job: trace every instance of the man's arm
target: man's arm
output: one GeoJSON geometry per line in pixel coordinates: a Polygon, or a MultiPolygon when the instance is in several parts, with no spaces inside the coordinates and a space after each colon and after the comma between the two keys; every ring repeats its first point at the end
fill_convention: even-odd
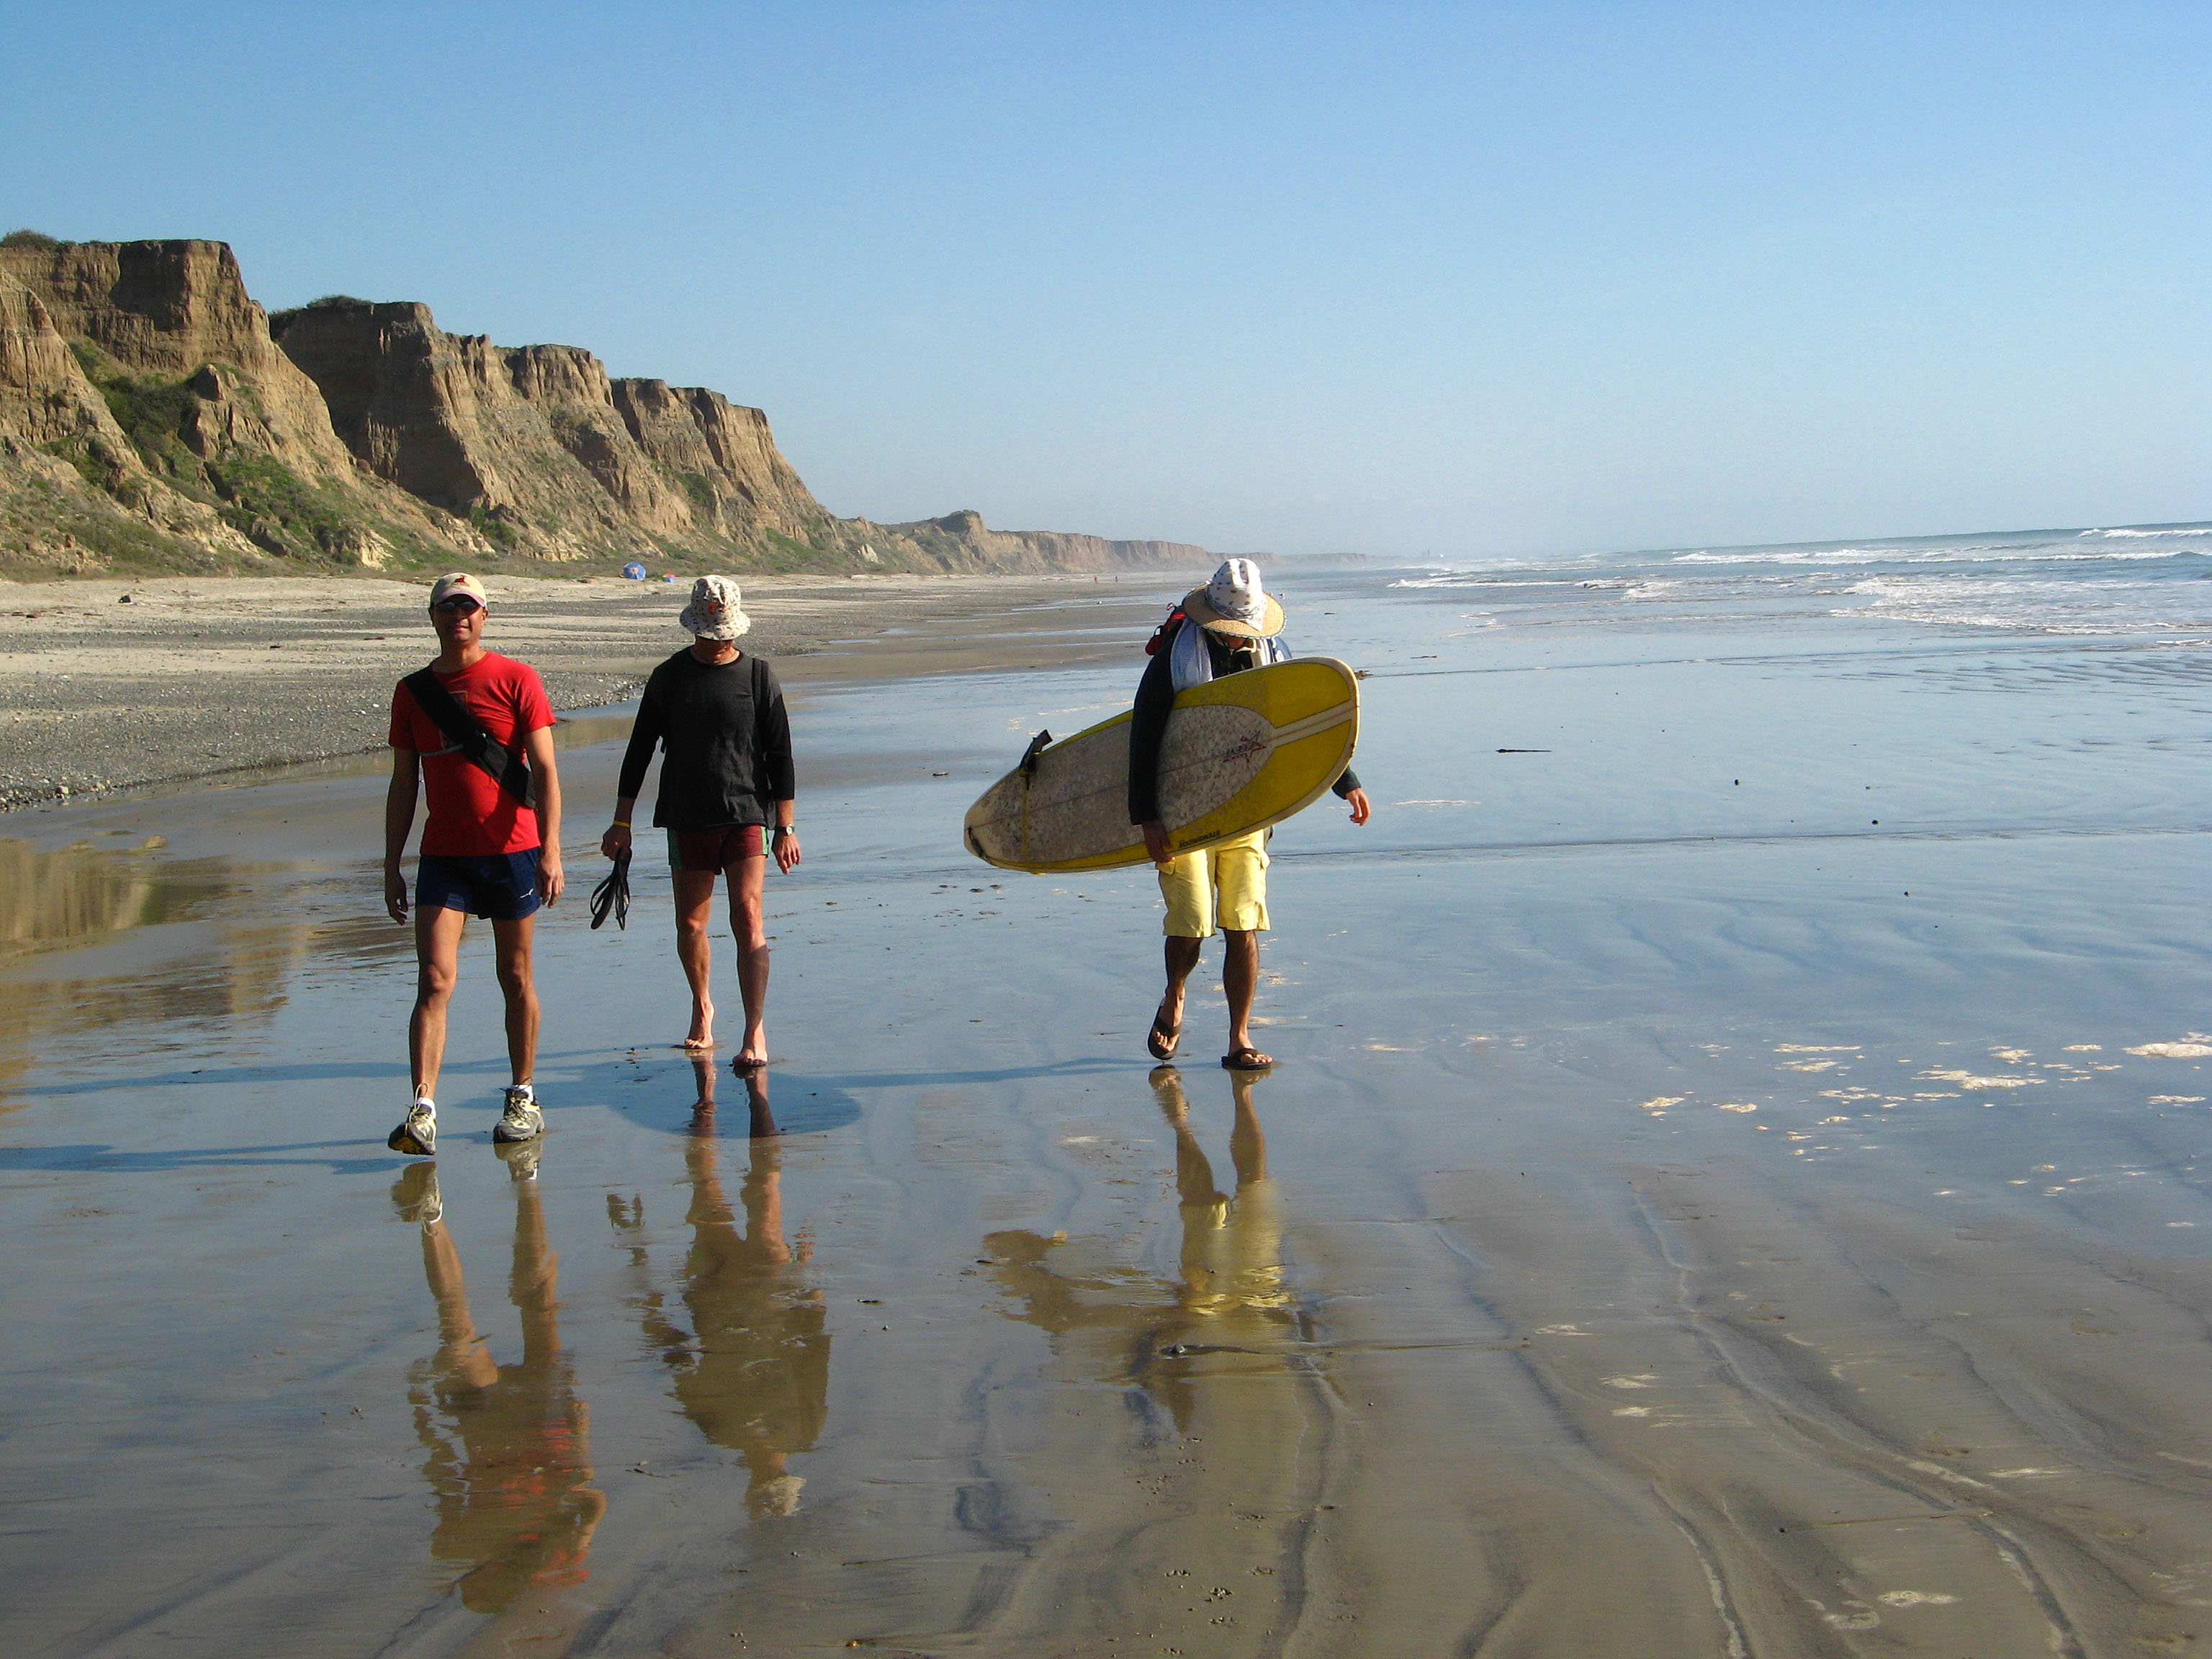
{"type": "Polygon", "coordinates": [[[412,749],[395,749],[386,807],[385,897],[387,911],[396,922],[405,923],[409,908],[408,890],[400,863],[412,825],[418,796],[419,757],[412,749]]]}
{"type": "Polygon", "coordinates": [[[802,860],[799,840],[795,830],[795,771],[787,704],[773,670],[763,660],[758,670],[766,696],[757,710],[757,748],[774,807],[769,849],[781,872],[788,873],[802,860]]]}
{"type": "Polygon", "coordinates": [[[1348,766],[1332,787],[1335,795],[1352,807],[1351,820],[1355,825],[1364,825],[1370,816],[1370,804],[1365,792],[1355,773],[1348,766]]]}
{"type": "Polygon", "coordinates": [[[532,776],[532,805],[539,822],[542,846],[537,884],[542,900],[549,906],[557,901],[565,885],[560,848],[562,800],[550,726],[532,730],[526,741],[532,776]]]}
{"type": "Polygon", "coordinates": [[[1130,729],[1127,802],[1130,821],[1141,828],[1149,855],[1156,864],[1168,863],[1174,856],[1161,818],[1158,795],[1158,762],[1166,723],[1175,699],[1170,661],[1174,635],[1170,635],[1149,662],[1137,692],[1130,729]]]}
{"type": "Polygon", "coordinates": [[[658,669],[647,683],[619,771],[617,799],[613,817],[601,842],[602,854],[612,860],[633,846],[632,827],[637,799],[655,749],[665,734],[665,708],[659,694],[661,674],[658,669]]]}

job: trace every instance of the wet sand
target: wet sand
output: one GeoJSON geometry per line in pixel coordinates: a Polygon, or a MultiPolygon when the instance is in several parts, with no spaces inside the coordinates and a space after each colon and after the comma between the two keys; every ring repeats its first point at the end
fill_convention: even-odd
{"type": "MultiPolygon", "coordinates": [[[[1154,1072],[1142,1052],[1159,960],[1150,877],[1013,878],[959,852],[958,813],[1034,732],[1105,717],[1136,677],[1130,617],[1042,610],[1007,622],[1064,666],[796,684],[808,861],[770,886],[775,1063],[758,1085],[685,1059],[664,872],[646,860],[628,933],[592,934],[568,902],[540,931],[549,1133],[535,1161],[494,1152],[498,1010],[481,939],[466,949],[433,1182],[381,1145],[403,1097],[408,942],[375,912],[374,763],[13,816],[0,1012],[0,1185],[10,1206],[0,1406],[14,1504],[0,1644],[52,1655],[608,1654],[2025,1655],[2196,1651],[2212,1603],[2211,1204],[2201,787],[2171,757],[2200,729],[2204,674],[2126,675],[2079,650],[1766,617],[1700,635],[1596,627],[1465,638],[1449,612],[1317,578],[1291,594],[1297,642],[1370,667],[1360,768],[1378,806],[1365,833],[1316,808],[1279,833],[1261,1011],[1277,1071],[1248,1084],[1219,1071],[1218,951],[1199,976],[1180,1067],[1154,1072]]],[[[574,878],[587,885],[623,722],[596,715],[562,729],[574,878]]],[[[941,663],[953,629],[854,647],[941,663]]]]}
{"type": "MultiPolygon", "coordinates": [[[[369,578],[167,578],[0,584],[0,812],[36,802],[372,751],[385,744],[392,684],[435,653],[426,616],[427,585],[369,578]]],[[[902,632],[963,616],[984,619],[979,640],[945,641],[953,667],[990,663],[994,618],[1032,605],[1172,585],[1173,577],[769,577],[744,581],[753,647],[790,663],[843,641],[902,632]]],[[[489,646],[538,667],[557,710],[605,705],[634,696],[653,665],[687,641],[678,623],[690,583],[495,576],[489,646]]],[[[906,659],[894,648],[870,659],[873,674],[928,672],[938,659],[906,659]]]]}

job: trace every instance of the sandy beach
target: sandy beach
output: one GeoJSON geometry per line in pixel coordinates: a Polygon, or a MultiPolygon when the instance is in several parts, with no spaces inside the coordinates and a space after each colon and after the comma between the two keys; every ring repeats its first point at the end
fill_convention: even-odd
{"type": "MultiPolygon", "coordinates": [[[[424,613],[428,584],[364,578],[157,578],[0,584],[0,811],[37,801],[373,751],[385,744],[392,684],[435,653],[424,613]]],[[[971,648],[952,651],[943,666],[995,665],[991,619],[1039,604],[1174,585],[1171,573],[1142,577],[798,577],[749,579],[744,585],[756,649],[787,662],[830,645],[962,617],[980,619],[971,648]]],[[[497,647],[539,668],[557,710],[601,706],[634,695],[653,665],[685,641],[676,621],[690,587],[654,580],[494,576],[497,647]]],[[[872,674],[928,672],[939,663],[885,651],[871,656],[872,674]]]]}
{"type": "MultiPolygon", "coordinates": [[[[17,811],[0,826],[0,1186],[9,1203],[0,1420],[13,1497],[0,1646],[51,1656],[957,1654],[2010,1656],[2197,1651],[2212,1606],[2212,1133],[2201,754],[2212,638],[2166,599],[2104,633],[1971,622],[1839,567],[1776,563],[1745,574],[1285,572],[1293,644],[1368,668],[1359,765],[1377,814],[1360,832],[1328,801],[1278,830],[1259,1016],[1277,1068],[1250,1082],[1221,1071],[1218,946],[1199,975],[1180,1065],[1155,1071],[1142,1049],[1158,976],[1158,901],[1148,872],[1017,878],[961,851],[958,814],[1041,726],[1066,732],[1125,707],[1167,584],[1102,605],[1078,586],[1002,591],[985,617],[933,610],[791,660],[807,861],[769,884],[772,1065],[757,1084],[684,1055],[665,869],[641,858],[629,928],[594,933],[567,900],[539,929],[548,1133],[533,1159],[495,1152],[499,1013],[482,939],[466,947],[433,1176],[384,1150],[403,1092],[411,950],[376,906],[378,756],[17,811]]],[[[571,881],[591,882],[625,723],[615,711],[562,727],[571,881]]]]}

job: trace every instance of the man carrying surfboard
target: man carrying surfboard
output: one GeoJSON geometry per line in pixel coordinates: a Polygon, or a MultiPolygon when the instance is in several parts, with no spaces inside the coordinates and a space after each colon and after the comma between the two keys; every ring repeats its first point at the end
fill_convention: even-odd
{"type": "MultiPolygon", "coordinates": [[[[1200,959],[1202,941],[1219,926],[1227,943],[1223,980],[1230,1012],[1229,1051],[1221,1062],[1228,1070],[1263,1071],[1273,1061],[1251,1043],[1249,1025],[1258,977],[1258,934],[1270,927],[1266,901],[1267,830],[1259,830],[1195,851],[1175,853],[1159,804],[1160,754],[1176,695],[1229,674],[1290,659],[1291,653],[1279,637],[1285,618],[1281,605],[1265,593],[1259,570],[1248,558],[1225,560],[1206,585],[1188,594],[1152,641],[1152,657],[1138,690],[1131,723],[1127,792],[1129,820],[1140,829],[1166,904],[1164,958],[1167,984],[1146,1043],[1154,1058],[1167,1061],[1179,1048],[1188,978],[1200,959]]],[[[1370,804],[1356,775],[1347,767],[1333,785],[1334,792],[1348,804],[1354,825],[1369,822],[1370,804]]]]}
{"type": "Polygon", "coordinates": [[[734,578],[710,574],[698,578],[681,622],[694,641],[655,668],[647,684],[619,775],[617,807],[601,848],[611,860],[629,854],[635,801],[656,745],[665,750],[653,824],[667,831],[676,904],[679,959],[692,993],[692,1017],[684,1047],[699,1051],[714,1047],[709,927],[717,873],[726,877],[745,1020],[744,1043],[733,1063],[740,1070],[764,1066],[768,1058],[763,1022],[770,957],[762,912],[768,854],[786,874],[801,861],[794,817],[795,776],[786,702],[775,676],[763,658],[745,655],[734,641],[750,629],[734,578]]]}

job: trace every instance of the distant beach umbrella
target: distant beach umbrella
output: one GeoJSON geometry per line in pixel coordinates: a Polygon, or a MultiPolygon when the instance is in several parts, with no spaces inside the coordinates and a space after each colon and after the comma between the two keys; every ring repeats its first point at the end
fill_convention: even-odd
{"type": "Polygon", "coordinates": [[[644,580],[649,573],[642,563],[634,562],[623,566],[622,574],[625,578],[635,580],[644,580]]]}

